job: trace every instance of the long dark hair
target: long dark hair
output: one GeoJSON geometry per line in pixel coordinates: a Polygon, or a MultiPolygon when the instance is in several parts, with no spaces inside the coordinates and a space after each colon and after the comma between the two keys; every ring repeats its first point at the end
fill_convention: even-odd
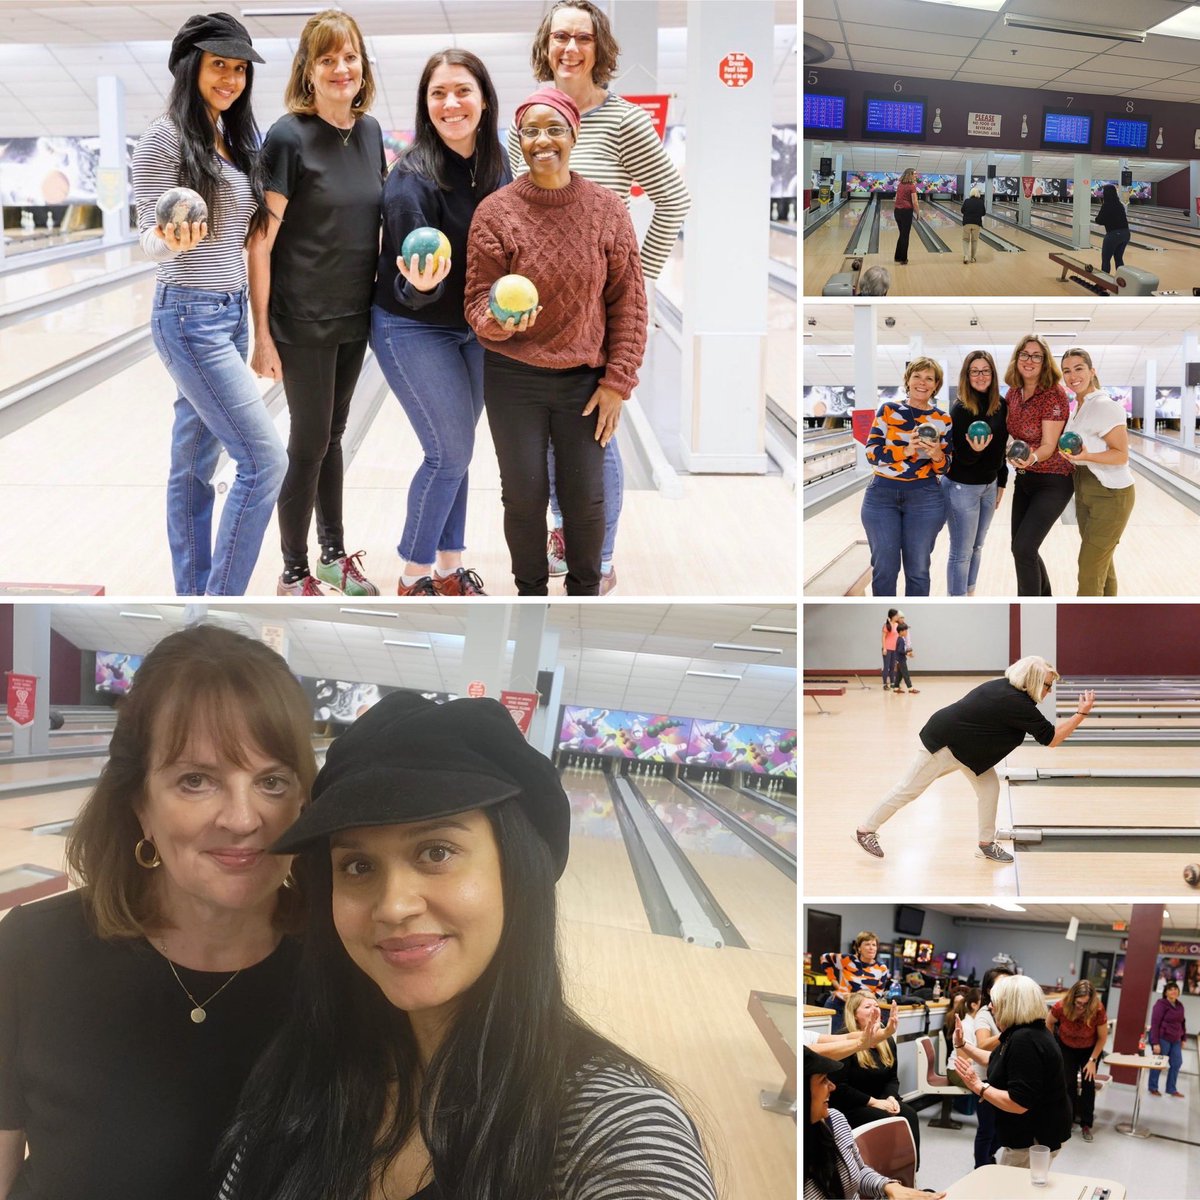
{"type": "Polygon", "coordinates": [[[427,95],[432,74],[441,65],[465,67],[475,79],[480,89],[483,105],[474,149],[476,193],[481,196],[491,194],[504,180],[505,159],[499,138],[498,127],[499,104],[494,85],[483,62],[470,51],[448,48],[431,55],[419,80],[413,142],[404,152],[397,165],[399,169],[432,179],[442,191],[449,191],[452,186],[446,169],[448,149],[437,132],[429,115],[427,95]]]}
{"type": "Polygon", "coordinates": [[[805,1182],[813,1181],[823,1196],[831,1198],[841,1196],[844,1188],[839,1169],[841,1158],[828,1119],[811,1121],[812,1083],[821,1072],[815,1069],[815,1059],[811,1052],[805,1052],[803,1091],[800,1100],[802,1111],[800,1115],[804,1130],[804,1162],[805,1182]]]}
{"type": "Polygon", "coordinates": [[[1014,975],[1014,970],[1004,965],[990,968],[985,974],[981,982],[981,1007],[990,1005],[992,988],[996,980],[1001,977],[1014,975]]]}
{"type": "MultiPolygon", "coordinates": [[[[208,207],[210,234],[216,237],[229,193],[220,166],[213,156],[213,121],[197,86],[204,52],[196,46],[177,63],[165,113],[178,129],[181,155],[179,184],[193,189],[203,197],[208,207]]],[[[260,163],[259,146],[262,140],[251,107],[254,64],[247,61],[245,88],[221,118],[223,138],[231,163],[248,177],[257,205],[247,232],[247,240],[266,226],[267,216],[260,163]]]]}
{"type": "Polygon", "coordinates": [[[558,1124],[573,1078],[586,1063],[630,1065],[656,1085],[665,1086],[653,1071],[587,1027],[565,1002],[556,945],[555,871],[550,851],[514,799],[487,809],[501,854],[505,921],[497,951],[481,977],[461,998],[452,1027],[423,1075],[409,1020],[349,958],[334,927],[331,909],[332,872],[327,844],[302,853],[293,869],[311,900],[293,1011],[248,1080],[237,1115],[218,1152],[224,1165],[239,1157],[236,1195],[243,1200],[361,1200],[367,1182],[379,1176],[419,1126],[441,1191],[460,1200],[541,1200],[552,1193],[558,1124]]]}
{"type": "Polygon", "coordinates": [[[991,416],[998,412],[1001,406],[1001,398],[999,390],[999,377],[995,363],[990,353],[985,350],[975,350],[968,354],[963,363],[958,383],[957,400],[976,417],[991,416]],[[984,361],[991,370],[991,380],[985,393],[980,391],[970,382],[970,366],[977,361],[984,361]]]}

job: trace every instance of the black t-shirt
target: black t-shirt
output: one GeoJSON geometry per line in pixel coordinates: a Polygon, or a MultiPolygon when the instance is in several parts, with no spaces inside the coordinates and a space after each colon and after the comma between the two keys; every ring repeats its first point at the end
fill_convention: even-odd
{"type": "MultiPolygon", "coordinates": [[[[483,190],[482,181],[474,182],[477,155],[467,159],[448,149],[444,156],[449,190],[443,191],[432,179],[405,169],[403,161],[394,168],[385,182],[383,198],[383,234],[373,302],[391,313],[438,326],[467,329],[464,306],[468,233],[477,206],[490,192],[483,190]],[[445,234],[451,246],[451,268],[447,278],[432,291],[425,294],[411,287],[398,271],[395,263],[406,236],[420,226],[432,226],[445,234]]],[[[497,190],[512,181],[511,169],[505,159],[497,190]]]]}
{"type": "Polygon", "coordinates": [[[376,120],[368,115],[358,119],[344,144],[344,132],[314,115],[286,114],[270,128],[262,148],[267,190],[285,195],[289,201],[271,253],[270,327],[273,338],[286,344],[322,346],[366,339],[379,243],[382,192],[386,165],[381,130],[376,120]]]}
{"type": "MultiPolygon", "coordinates": [[[[209,1005],[202,1025],[190,1021],[191,1005],[164,958],[144,940],[102,940],[88,927],[82,892],[74,891],[12,910],[0,924],[0,1129],[23,1129],[30,1149],[10,1200],[213,1200],[222,1174],[210,1162],[249,1071],[282,1020],[293,992],[300,945],[287,937],[267,959],[245,970],[209,1005]]],[[[202,1003],[231,976],[177,968],[184,985],[202,1003]]]]}
{"type": "Polygon", "coordinates": [[[1013,1026],[1001,1032],[999,1045],[993,1049],[987,1072],[988,1084],[1008,1092],[1014,1102],[1029,1110],[1021,1115],[994,1109],[998,1140],[1003,1147],[1022,1150],[1036,1143],[1057,1150],[1069,1138],[1072,1121],[1072,1105],[1066,1089],[1061,1052],[1042,1019],[1027,1024],[1013,1026]]]}
{"type": "Polygon", "coordinates": [[[946,477],[953,482],[975,485],[985,485],[996,482],[1001,489],[1007,486],[1008,474],[1005,452],[1007,442],[1006,403],[1002,397],[999,409],[990,416],[977,416],[957,399],[950,407],[952,451],[950,466],[946,477]],[[969,425],[981,420],[987,423],[992,433],[992,440],[981,453],[974,450],[967,441],[969,425]]]}
{"type": "Polygon", "coordinates": [[[1029,695],[1013,686],[1005,677],[977,686],[959,701],[935,712],[920,731],[920,739],[930,754],[948,746],[955,758],[978,775],[994,766],[1021,744],[1027,733],[1042,745],[1049,745],[1055,734],[1054,726],[1046,719],[1029,695]]]}
{"type": "Polygon", "coordinates": [[[883,1046],[875,1048],[873,1055],[876,1066],[868,1068],[861,1065],[856,1054],[842,1060],[842,1069],[836,1076],[836,1089],[830,1098],[829,1105],[844,1112],[850,1112],[866,1106],[870,1099],[898,1098],[900,1094],[896,1062],[896,1042],[890,1037],[886,1043],[892,1052],[893,1062],[891,1066],[883,1066],[880,1054],[883,1046]]]}
{"type": "Polygon", "coordinates": [[[985,202],[982,197],[969,196],[962,202],[961,209],[964,225],[973,224],[982,226],[983,218],[986,212],[985,202]]]}

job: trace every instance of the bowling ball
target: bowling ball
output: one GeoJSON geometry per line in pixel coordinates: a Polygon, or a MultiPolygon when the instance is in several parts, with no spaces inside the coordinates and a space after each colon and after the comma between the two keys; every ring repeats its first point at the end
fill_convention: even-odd
{"type": "Polygon", "coordinates": [[[519,322],[525,314],[530,312],[537,307],[539,298],[537,290],[533,283],[525,277],[517,274],[504,275],[492,285],[489,295],[489,304],[491,312],[502,325],[511,318],[519,322]]]}
{"type": "Polygon", "coordinates": [[[989,424],[985,421],[979,420],[971,423],[967,431],[969,439],[978,440],[988,437],[992,432],[989,424]]]}
{"type": "Polygon", "coordinates": [[[1200,885],[1200,864],[1194,863],[1190,863],[1183,869],[1183,877],[1186,883],[1193,887],[1200,885]]]}
{"type": "Polygon", "coordinates": [[[49,726],[51,730],[57,730],[62,729],[65,723],[65,718],[63,713],[59,709],[51,708],[49,711],[49,726]]]}
{"type": "Polygon", "coordinates": [[[168,190],[161,195],[156,204],[155,213],[158,226],[165,229],[168,224],[177,225],[183,223],[204,222],[208,221],[208,211],[206,203],[201,195],[190,188],[176,187],[168,190]]]}
{"type": "Polygon", "coordinates": [[[419,255],[419,269],[425,272],[431,254],[436,268],[442,259],[448,259],[451,254],[451,248],[446,235],[439,230],[426,226],[421,226],[412,230],[404,239],[401,249],[401,256],[407,266],[414,255],[419,255]]]}
{"type": "Polygon", "coordinates": [[[1059,449],[1066,454],[1072,455],[1082,451],[1083,445],[1080,435],[1072,431],[1062,433],[1058,441],[1059,449]]]}
{"type": "Polygon", "coordinates": [[[1030,449],[1027,443],[1018,439],[1014,439],[1010,444],[1006,453],[1006,457],[1010,460],[1015,461],[1019,461],[1023,460],[1029,456],[1030,449]]]}
{"type": "Polygon", "coordinates": [[[919,426],[916,432],[916,437],[921,441],[927,443],[935,443],[939,441],[941,436],[939,428],[932,424],[927,423],[919,426]]]}

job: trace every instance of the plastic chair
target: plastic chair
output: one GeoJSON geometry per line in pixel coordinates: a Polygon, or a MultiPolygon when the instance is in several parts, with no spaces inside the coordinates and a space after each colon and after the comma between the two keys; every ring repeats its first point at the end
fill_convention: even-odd
{"type": "Polygon", "coordinates": [[[860,1153],[866,1164],[887,1177],[898,1180],[909,1189],[915,1187],[916,1151],[911,1128],[904,1116],[892,1115],[855,1128],[853,1134],[860,1153]]]}
{"type": "Polygon", "coordinates": [[[937,1050],[932,1039],[926,1035],[916,1039],[918,1057],[917,1070],[917,1095],[935,1095],[943,1098],[939,1116],[930,1120],[930,1127],[958,1130],[963,1124],[952,1119],[951,1110],[953,1099],[968,1094],[967,1090],[949,1082],[947,1076],[937,1071],[937,1050]]]}

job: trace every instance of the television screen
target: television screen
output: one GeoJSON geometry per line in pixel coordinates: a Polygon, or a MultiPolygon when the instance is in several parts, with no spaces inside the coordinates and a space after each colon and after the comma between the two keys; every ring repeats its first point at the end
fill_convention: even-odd
{"type": "Polygon", "coordinates": [[[1150,117],[1140,118],[1111,115],[1106,115],[1104,144],[1105,148],[1117,148],[1135,150],[1147,150],[1149,139],[1150,117]]]}
{"type": "Polygon", "coordinates": [[[1089,147],[1091,140],[1092,113],[1046,109],[1044,115],[1042,141],[1043,145],[1089,147]]]}
{"type": "Polygon", "coordinates": [[[846,96],[831,93],[805,92],[803,125],[807,129],[817,129],[831,131],[845,131],[846,96]]]}
{"type": "Polygon", "coordinates": [[[897,905],[894,920],[894,925],[896,932],[909,935],[918,935],[922,932],[925,915],[925,911],[917,907],[906,905],[897,905]]]}
{"type": "Polygon", "coordinates": [[[933,942],[924,941],[920,941],[917,946],[917,951],[916,960],[919,965],[928,964],[932,961],[934,946],[933,942]]]}
{"type": "Polygon", "coordinates": [[[906,961],[915,959],[917,955],[918,944],[916,940],[912,938],[905,938],[903,941],[901,955],[902,959],[906,961]]]}
{"type": "Polygon", "coordinates": [[[924,140],[926,106],[924,98],[900,99],[893,95],[868,93],[865,97],[864,120],[864,136],[880,136],[924,140]]]}
{"type": "Polygon", "coordinates": [[[952,973],[957,969],[958,956],[957,952],[944,952],[942,957],[945,971],[952,973]]]}

